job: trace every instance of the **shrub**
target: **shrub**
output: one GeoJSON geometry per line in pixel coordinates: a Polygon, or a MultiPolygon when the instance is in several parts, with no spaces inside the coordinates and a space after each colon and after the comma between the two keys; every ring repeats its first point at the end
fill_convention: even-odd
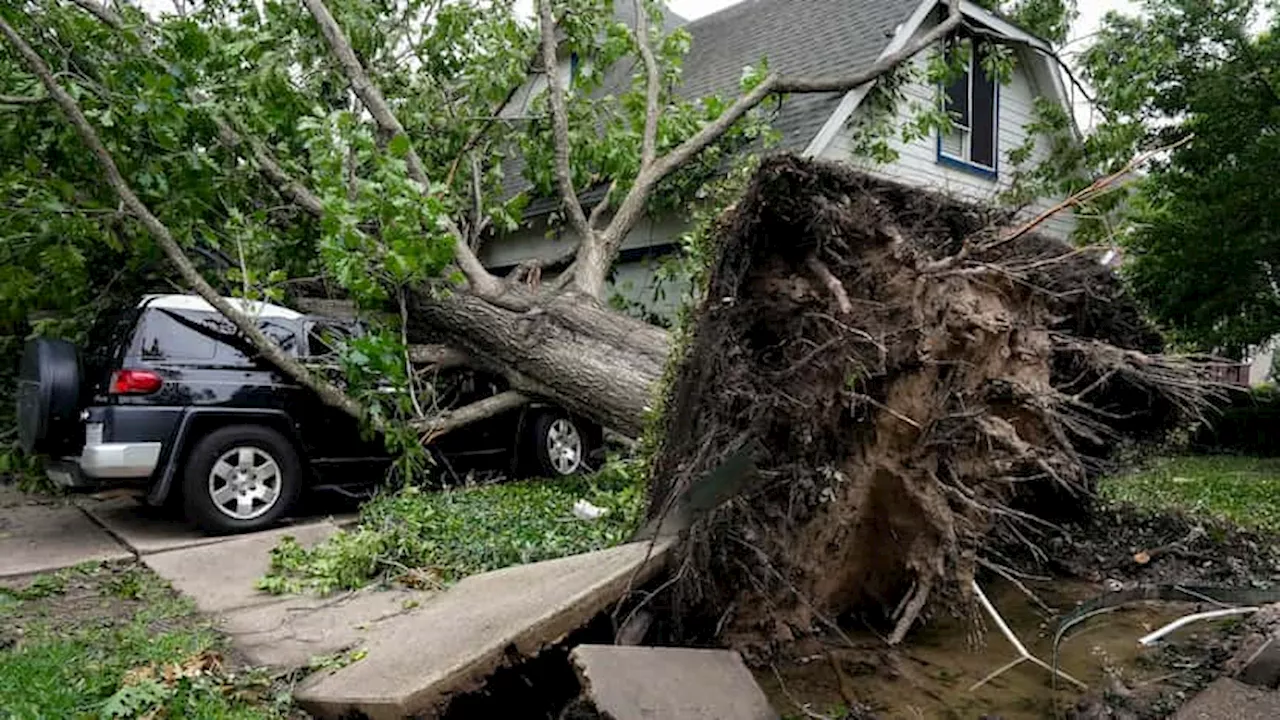
{"type": "Polygon", "coordinates": [[[1267,457],[1280,456],[1280,390],[1274,384],[1255,386],[1249,393],[1234,393],[1229,404],[1222,409],[1221,416],[1211,419],[1211,425],[1200,428],[1192,438],[1191,447],[1197,451],[1233,453],[1267,457]]]}

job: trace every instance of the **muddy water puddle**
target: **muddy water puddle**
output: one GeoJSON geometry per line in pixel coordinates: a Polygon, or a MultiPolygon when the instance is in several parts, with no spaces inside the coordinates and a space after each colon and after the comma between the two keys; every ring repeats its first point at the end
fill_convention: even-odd
{"type": "MultiPolygon", "coordinates": [[[[1083,692],[1060,680],[1055,694],[1049,671],[1025,661],[971,692],[971,686],[1019,656],[1017,652],[984,614],[985,632],[975,640],[971,624],[960,619],[937,618],[915,632],[904,646],[891,651],[867,629],[845,628],[855,648],[842,641],[815,642],[793,661],[757,670],[757,678],[775,707],[786,717],[842,717],[842,710],[857,702],[880,718],[919,720],[923,718],[1029,720],[1055,717],[1074,705],[1083,692]]],[[[1137,639],[1196,608],[1188,603],[1142,603],[1124,606],[1073,627],[1059,648],[1059,668],[1096,690],[1106,690],[1117,677],[1129,688],[1167,681],[1171,668],[1153,661],[1160,649],[1140,647],[1137,639]]],[[[1047,613],[1007,582],[989,583],[986,592],[1013,631],[1033,655],[1051,662],[1053,635],[1060,619],[1081,603],[1104,593],[1102,586],[1080,581],[1055,581],[1051,587],[1034,587],[1035,593],[1059,613],[1047,613]]],[[[1193,624],[1169,636],[1172,642],[1214,633],[1215,623],[1193,624]]]]}

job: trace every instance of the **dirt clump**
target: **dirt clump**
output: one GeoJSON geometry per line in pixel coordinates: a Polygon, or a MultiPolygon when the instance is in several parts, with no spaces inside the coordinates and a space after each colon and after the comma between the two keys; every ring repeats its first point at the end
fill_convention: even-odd
{"type": "Polygon", "coordinates": [[[764,162],[751,186],[722,223],[706,296],[667,398],[662,444],[654,463],[649,516],[661,516],[690,496],[725,463],[746,455],[754,468],[737,497],[703,514],[690,526],[671,600],[683,640],[727,642],[750,655],[769,651],[853,611],[872,615],[893,645],[930,612],[972,616],[971,582],[985,545],[1017,544],[1036,554],[1049,522],[1079,517],[1089,504],[1093,479],[1126,438],[1160,431],[1182,414],[1198,414],[1207,402],[1197,366],[1159,355],[1156,337],[1095,256],[1043,238],[1015,234],[1001,217],[839,167],[782,156],[764,162]]]}

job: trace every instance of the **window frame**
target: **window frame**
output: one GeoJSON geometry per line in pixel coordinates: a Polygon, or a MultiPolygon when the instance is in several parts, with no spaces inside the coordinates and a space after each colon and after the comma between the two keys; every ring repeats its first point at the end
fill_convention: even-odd
{"type": "MultiPolygon", "coordinates": [[[[974,79],[981,67],[975,40],[970,35],[971,49],[969,63],[966,74],[967,78],[966,88],[968,93],[968,122],[964,125],[953,123],[953,131],[958,128],[962,131],[962,151],[965,157],[956,156],[945,151],[943,143],[944,133],[940,127],[936,133],[936,161],[941,165],[951,167],[992,180],[997,179],[999,174],[1000,152],[1000,133],[1001,82],[992,78],[992,119],[991,123],[992,157],[992,164],[988,166],[972,160],[975,110],[974,105],[974,79]]],[[[940,83],[939,90],[943,111],[946,112],[948,95],[946,84],[940,83]]],[[[948,40],[943,42],[943,52],[947,51],[948,40]]]]}

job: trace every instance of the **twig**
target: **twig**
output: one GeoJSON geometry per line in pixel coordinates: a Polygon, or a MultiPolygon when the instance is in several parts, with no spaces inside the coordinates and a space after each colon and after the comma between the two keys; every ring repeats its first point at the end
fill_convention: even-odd
{"type": "Polygon", "coordinates": [[[10,95],[0,94],[0,105],[33,105],[45,102],[50,99],[46,96],[34,96],[10,95]]]}
{"type": "Polygon", "coordinates": [[[1098,179],[1088,186],[1038,215],[1030,221],[1002,238],[980,249],[984,252],[989,252],[1020,238],[1065,209],[1084,204],[1106,190],[1112,185],[1122,180],[1135,169],[1161,153],[1170,152],[1190,142],[1196,135],[1190,134],[1166,146],[1143,153],[1130,160],[1125,166],[1115,173],[1098,179]]]}
{"type": "Polygon", "coordinates": [[[996,624],[999,630],[1015,649],[1019,656],[971,686],[969,689],[970,693],[1023,662],[1031,662],[1049,671],[1055,678],[1059,676],[1083,690],[1089,689],[1087,685],[1064,672],[1053,667],[1031,654],[1013,632],[977,583],[973,581],[971,586],[979,603],[996,624]]]}

